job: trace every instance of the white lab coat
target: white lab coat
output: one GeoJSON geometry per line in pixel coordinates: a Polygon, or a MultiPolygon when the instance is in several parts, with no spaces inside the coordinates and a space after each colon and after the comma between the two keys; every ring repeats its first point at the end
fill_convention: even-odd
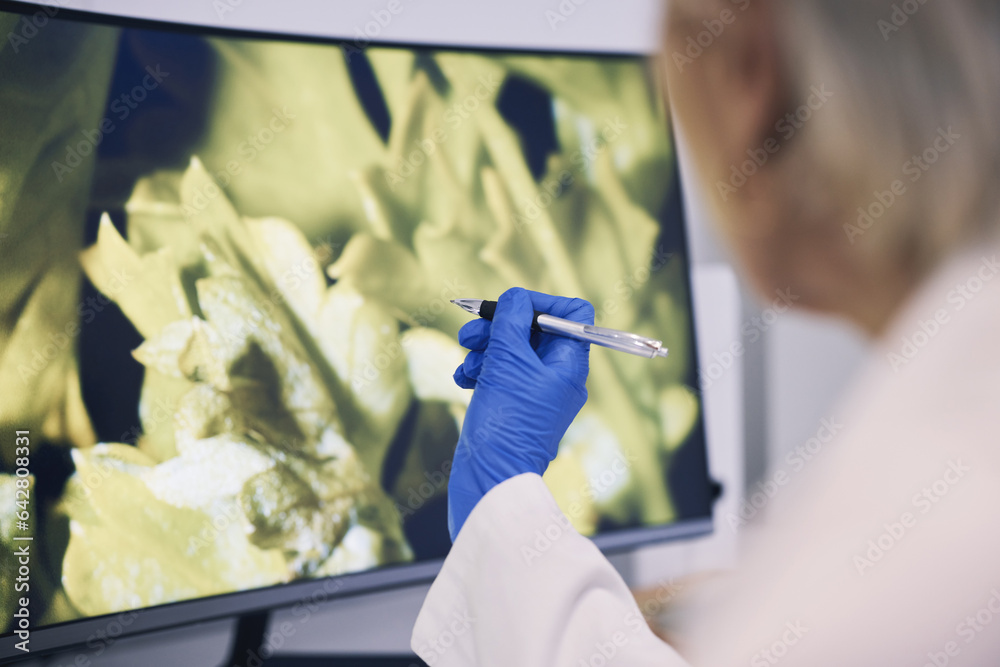
{"type": "MultiPolygon", "coordinates": [[[[1000,266],[994,245],[955,257],[933,276],[898,315],[845,404],[826,422],[838,432],[808,456],[778,461],[773,479],[784,480],[766,504],[764,520],[745,528],[747,552],[739,571],[692,595],[680,615],[679,654],[648,631],[627,586],[591,542],[569,529],[539,476],[523,474],[492,489],[471,514],[425,602],[412,636],[412,648],[432,666],[533,667],[682,666],[774,665],[849,666],[1000,665],[1000,266]]],[[[731,530],[729,517],[715,530],[731,530]]]]}

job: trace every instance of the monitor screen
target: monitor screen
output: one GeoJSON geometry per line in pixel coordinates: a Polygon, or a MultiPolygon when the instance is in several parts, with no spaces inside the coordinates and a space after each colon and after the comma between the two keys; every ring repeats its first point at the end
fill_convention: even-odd
{"type": "Polygon", "coordinates": [[[655,75],[643,56],[511,52],[326,41],[139,22],[4,3],[0,10],[0,164],[0,425],[4,444],[0,461],[0,623],[6,656],[26,625],[39,631],[112,614],[213,599],[213,607],[188,606],[179,622],[282,602],[281,594],[243,599],[236,593],[281,591],[299,582],[364,573],[362,589],[427,577],[449,550],[446,490],[453,452],[472,392],[456,387],[451,375],[465,356],[455,337],[469,317],[451,299],[496,298],[511,285],[590,300],[599,324],[664,340],[669,358],[648,360],[594,347],[586,403],[544,478],[574,528],[610,549],[706,530],[711,498],[695,357],[687,254],[671,133],[655,75]]]}

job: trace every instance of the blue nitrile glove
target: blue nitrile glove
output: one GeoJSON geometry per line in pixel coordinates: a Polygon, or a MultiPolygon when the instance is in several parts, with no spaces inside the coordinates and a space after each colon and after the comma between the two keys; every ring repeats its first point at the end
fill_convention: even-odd
{"type": "Polygon", "coordinates": [[[515,288],[500,296],[493,321],[478,319],[467,323],[459,333],[459,342],[471,351],[453,377],[462,388],[475,389],[458,442],[449,481],[449,532],[454,541],[476,503],[493,487],[508,479],[524,473],[543,474],[556,455],[560,440],[587,399],[586,381],[589,369],[589,344],[571,339],[530,331],[535,310],[566,319],[589,324],[594,323],[594,308],[584,300],[555,297],[515,288]]]}

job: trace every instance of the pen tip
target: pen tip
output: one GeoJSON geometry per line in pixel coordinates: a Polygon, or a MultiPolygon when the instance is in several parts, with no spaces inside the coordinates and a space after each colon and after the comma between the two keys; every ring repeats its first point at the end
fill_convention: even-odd
{"type": "Polygon", "coordinates": [[[481,300],[471,299],[455,299],[450,302],[469,313],[479,316],[481,300]]]}

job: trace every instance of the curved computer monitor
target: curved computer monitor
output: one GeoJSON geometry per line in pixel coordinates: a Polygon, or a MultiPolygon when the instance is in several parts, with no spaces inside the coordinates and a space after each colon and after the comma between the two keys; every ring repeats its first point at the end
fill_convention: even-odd
{"type": "MultiPolygon", "coordinates": [[[[657,80],[643,55],[568,53],[343,41],[169,24],[0,1],[0,33],[9,35],[0,52],[0,291],[4,445],[0,459],[0,659],[91,642],[99,631],[119,635],[293,604],[319,589],[329,598],[433,578],[449,548],[446,493],[453,452],[471,394],[450,377],[465,355],[455,336],[469,316],[449,301],[460,298],[496,298],[511,285],[589,299],[601,325],[663,339],[670,357],[651,360],[593,348],[588,403],[565,437],[545,479],[571,524],[607,551],[710,531],[711,501],[693,329],[688,257],[674,150],[657,80]]],[[[541,553],[556,535],[542,533],[527,552],[541,553]]]]}

